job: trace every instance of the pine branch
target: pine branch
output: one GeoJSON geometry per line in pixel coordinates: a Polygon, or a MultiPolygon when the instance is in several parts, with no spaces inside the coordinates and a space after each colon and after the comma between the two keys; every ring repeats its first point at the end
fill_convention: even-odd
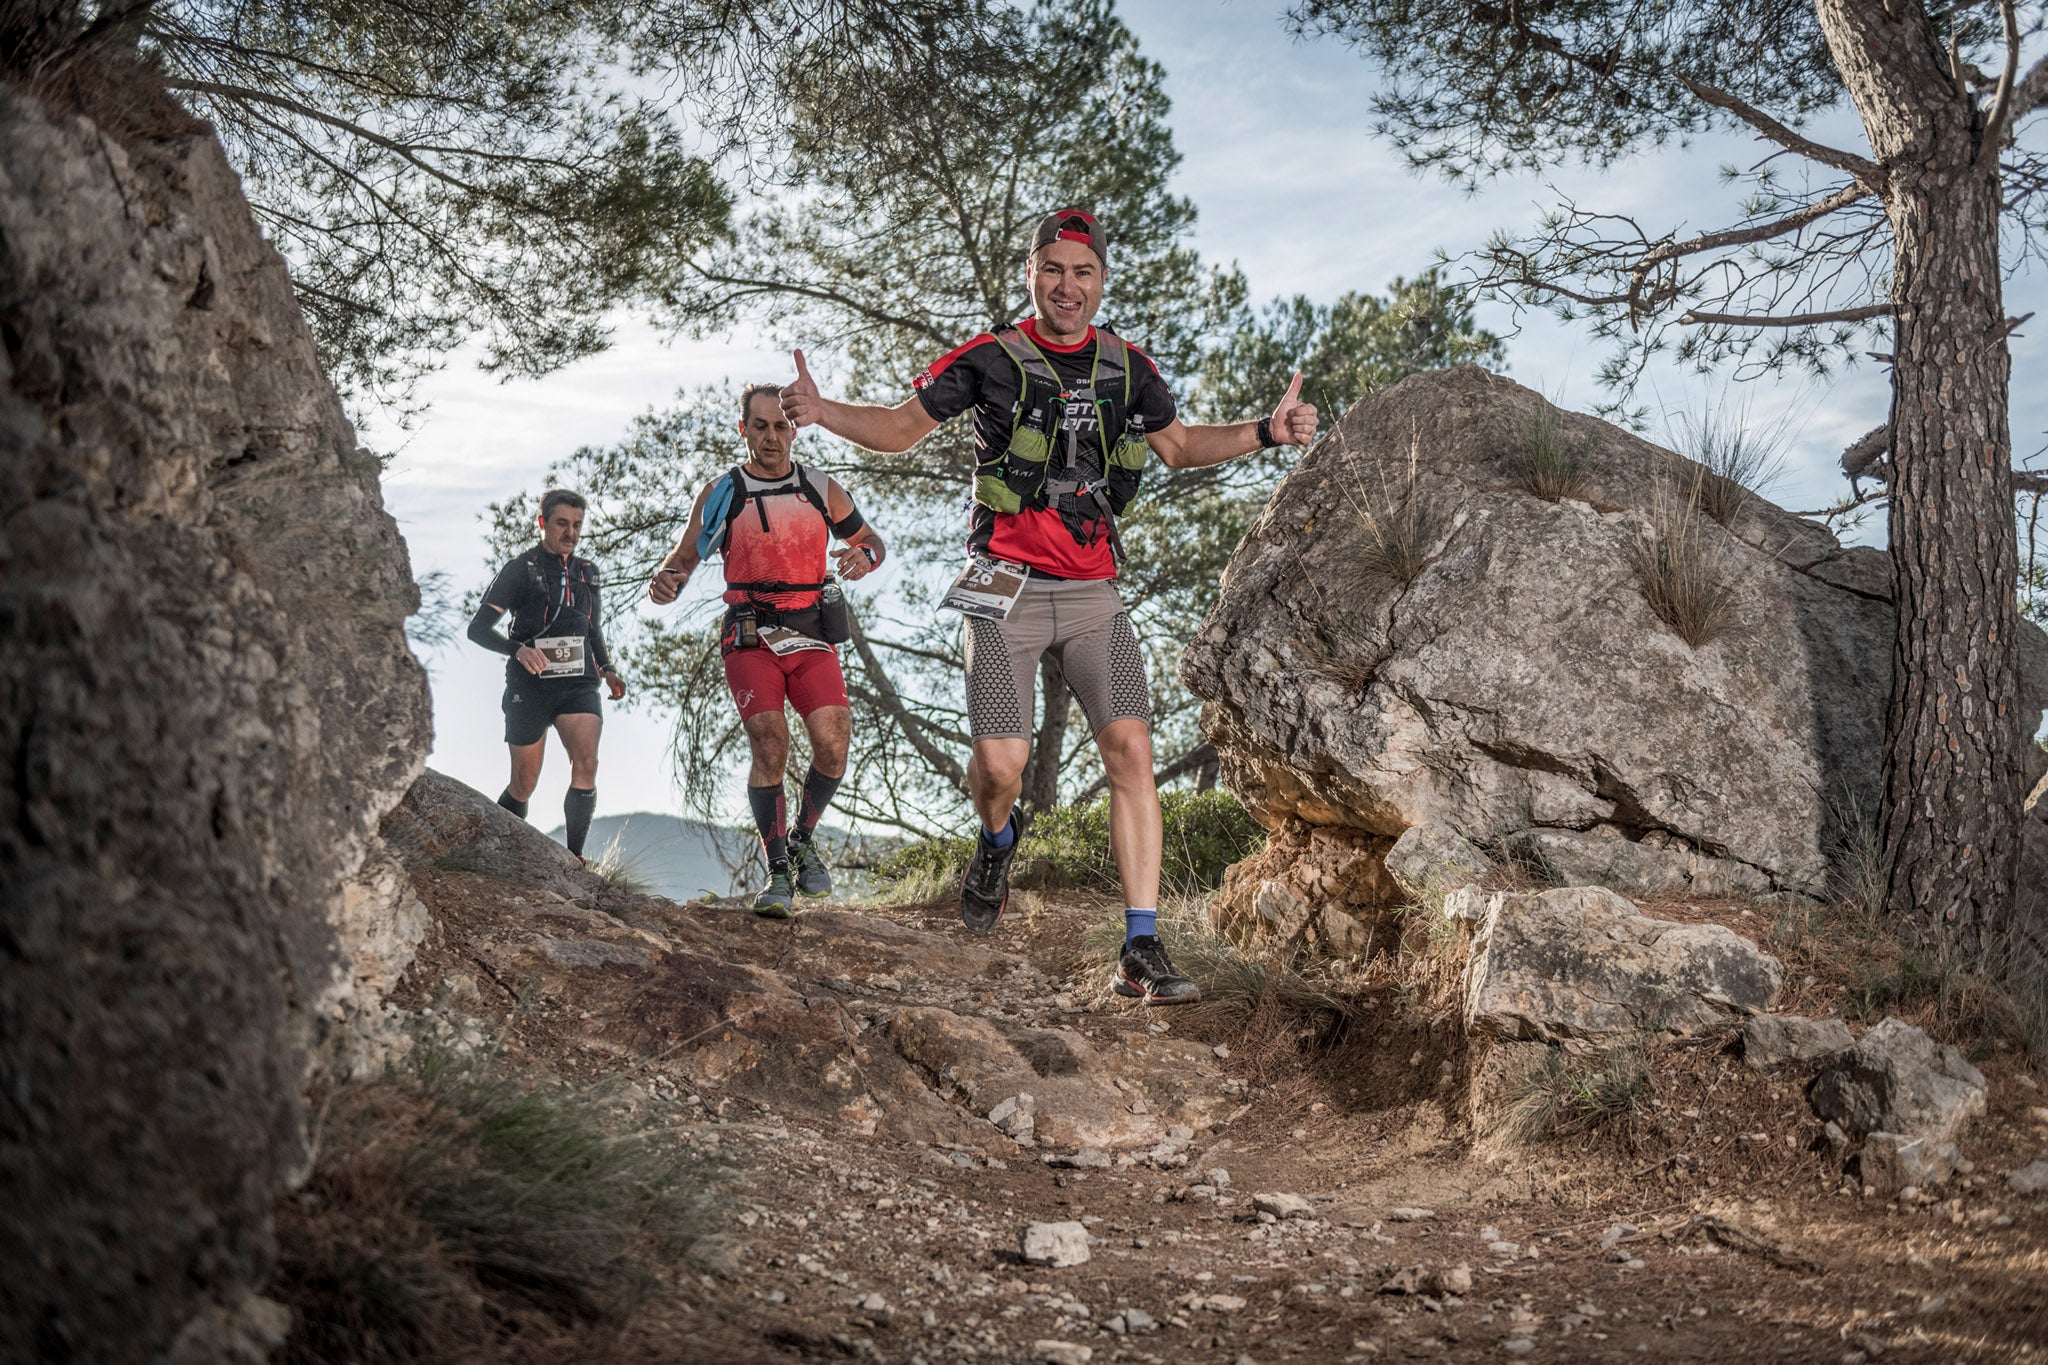
{"type": "Polygon", "coordinates": [[[1878,164],[1856,154],[1814,142],[1727,92],[1680,75],[1678,82],[1705,102],[1733,114],[1782,147],[1851,175],[1873,192],[1881,192],[1886,182],[1886,172],[1878,164]]]}
{"type": "Polygon", "coordinates": [[[2004,139],[2006,121],[2009,116],[2018,67],[2020,40],[2018,22],[2013,0],[2000,0],[2000,10],[2005,42],[2005,55],[2001,75],[1976,155],[1980,160],[1988,147],[1995,158],[2004,139]]]}
{"type": "Polygon", "coordinates": [[[1891,304],[1886,303],[1822,312],[1774,316],[1764,316],[1690,312],[1677,319],[1679,325],[1712,325],[1789,328],[1840,322],[1858,322],[1891,315],[1891,304]]]}

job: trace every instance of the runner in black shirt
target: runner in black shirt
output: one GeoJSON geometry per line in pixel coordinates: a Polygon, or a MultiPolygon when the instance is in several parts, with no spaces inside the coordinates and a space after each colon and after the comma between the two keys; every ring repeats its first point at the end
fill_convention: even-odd
{"type": "Polygon", "coordinates": [[[494,579],[468,628],[468,639],[507,658],[503,704],[512,775],[497,804],[523,819],[542,766],[547,728],[554,726],[573,765],[564,806],[566,845],[580,860],[595,806],[594,784],[602,723],[598,684],[602,680],[614,701],[623,698],[626,686],[611,667],[601,628],[600,581],[594,565],[572,554],[581,532],[586,502],[575,492],[557,489],[544,494],[539,516],[540,544],[506,564],[494,579]],[[510,639],[495,628],[502,617],[508,626],[510,639]]]}

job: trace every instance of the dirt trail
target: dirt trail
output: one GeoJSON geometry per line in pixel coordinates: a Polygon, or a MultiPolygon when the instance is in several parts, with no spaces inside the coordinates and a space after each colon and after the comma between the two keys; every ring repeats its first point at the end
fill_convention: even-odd
{"type": "Polygon", "coordinates": [[[512,1065],[575,1080],[614,1079],[622,1104],[658,1121],[727,1169],[718,1235],[686,1274],[653,1356],[681,1360],[1059,1361],[1066,1360],[1172,1362],[1407,1359],[1799,1361],[2029,1359],[2048,1339],[2048,1203],[2012,1196],[2003,1173],[2048,1152],[2048,1093],[2007,1053],[1985,1058],[1992,1108],[1964,1140],[1977,1165],[1935,1204],[1899,1206],[1843,1192],[1794,1078],[1757,1078],[1713,1038],[1659,1056],[1653,1105],[1633,1140],[1568,1140],[1489,1160],[1461,1118],[1469,1065],[1455,1028],[1431,1025],[1388,996],[1335,1038],[1271,1013],[1144,1010],[1108,994],[1105,968],[1082,945],[1114,910],[1077,899],[1028,897],[988,941],[969,939],[943,907],[833,907],[770,923],[731,903],[675,904],[613,891],[579,873],[572,896],[482,874],[417,867],[414,880],[436,923],[398,1003],[428,1009],[450,1034],[497,1035],[512,1065]],[[1092,1257],[1060,1270],[1022,1263],[1018,1235],[1028,1222],[1084,1223],[1092,1257]],[[1036,1145],[1019,1146],[984,1116],[1019,1089],[1038,1097],[1036,1145]],[[1048,1165],[1092,1133],[1124,1148],[1094,1170],[1048,1165]],[[1299,1195],[1301,1216],[1259,1216],[1255,1194],[1299,1195]]]}

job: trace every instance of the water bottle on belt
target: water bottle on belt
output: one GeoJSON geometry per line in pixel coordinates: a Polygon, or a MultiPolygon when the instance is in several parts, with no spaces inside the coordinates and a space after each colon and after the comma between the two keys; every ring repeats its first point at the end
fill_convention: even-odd
{"type": "Polygon", "coordinates": [[[820,593],[819,603],[821,640],[834,645],[848,641],[852,635],[850,609],[842,589],[834,576],[828,573],[820,593]]]}

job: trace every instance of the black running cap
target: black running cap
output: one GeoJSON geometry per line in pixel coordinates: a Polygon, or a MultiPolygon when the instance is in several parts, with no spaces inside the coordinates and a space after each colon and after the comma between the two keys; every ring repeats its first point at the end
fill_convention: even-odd
{"type": "Polygon", "coordinates": [[[1088,246],[1098,257],[1106,269],[1106,242],[1103,232],[1094,215],[1080,209],[1067,209],[1050,214],[1041,221],[1036,230],[1031,249],[1033,253],[1056,241],[1074,241],[1088,246]]]}

